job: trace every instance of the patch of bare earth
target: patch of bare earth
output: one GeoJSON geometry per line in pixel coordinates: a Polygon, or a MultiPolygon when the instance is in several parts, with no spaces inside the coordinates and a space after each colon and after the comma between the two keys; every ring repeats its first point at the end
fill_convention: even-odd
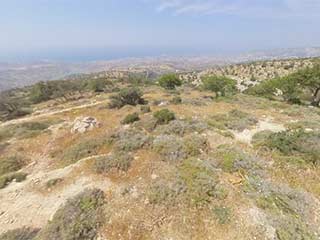
{"type": "Polygon", "coordinates": [[[267,131],[278,132],[285,131],[286,129],[283,124],[276,123],[271,120],[270,118],[267,118],[263,120],[259,120],[258,124],[251,129],[245,129],[244,131],[240,132],[236,131],[232,131],[237,141],[244,142],[244,143],[251,144],[252,138],[255,134],[259,132],[269,130],[267,131]]]}
{"type": "Polygon", "coordinates": [[[62,205],[69,199],[88,188],[98,188],[104,190],[111,188],[112,184],[107,180],[97,179],[94,175],[86,174],[82,169],[83,164],[94,157],[81,160],[77,163],[64,168],[46,172],[40,171],[38,173],[30,174],[25,182],[17,183],[12,183],[7,188],[0,190],[0,234],[8,230],[22,227],[23,226],[38,228],[43,227],[51,218],[58,208],[62,205]],[[62,183],[57,185],[53,189],[49,189],[46,185],[47,182],[53,179],[63,179],[62,183]]]}

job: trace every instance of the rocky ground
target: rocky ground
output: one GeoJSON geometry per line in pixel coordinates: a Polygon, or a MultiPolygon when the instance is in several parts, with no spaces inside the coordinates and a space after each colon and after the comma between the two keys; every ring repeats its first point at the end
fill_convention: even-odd
{"type": "MultiPolygon", "coordinates": [[[[25,181],[12,180],[0,189],[0,237],[5,232],[20,228],[41,229],[39,239],[59,239],[54,237],[59,228],[53,227],[64,221],[64,234],[72,232],[67,226],[80,226],[87,218],[86,230],[77,237],[65,235],[64,239],[245,239],[289,240],[294,239],[320,239],[320,166],[312,163],[309,158],[319,145],[320,113],[319,109],[282,103],[240,94],[229,98],[213,100],[210,93],[183,86],[175,91],[166,91],[155,86],[141,88],[151,110],[139,106],[125,106],[119,109],[108,109],[110,94],[104,93],[93,96],[82,103],[76,101],[58,104],[46,103],[38,104],[36,112],[27,117],[2,123],[0,127],[0,162],[5,162],[9,159],[20,159],[24,163],[18,171],[27,174],[25,181]],[[86,212],[80,223],[73,225],[75,211],[70,211],[67,207],[73,202],[68,200],[76,197],[87,189],[99,189],[103,191],[105,199],[98,224],[92,225],[91,220],[98,221],[86,212]],[[304,141],[315,148],[301,153],[283,152],[266,144],[269,135],[278,137],[277,133],[282,133],[293,129],[305,132],[304,141]],[[157,122],[153,113],[166,108],[175,115],[175,119],[164,123],[157,122]],[[136,112],[140,116],[131,123],[125,125],[122,120],[128,115],[136,112]],[[172,99],[181,97],[181,103],[172,99]],[[35,123],[42,123],[40,129],[35,123]]],[[[79,199],[82,212],[99,208],[88,198],[79,199]]],[[[315,156],[312,161],[319,162],[319,156],[315,156]]]]}
{"type": "Polygon", "coordinates": [[[245,63],[235,64],[224,66],[220,66],[209,69],[203,71],[190,73],[185,73],[181,74],[181,79],[186,81],[191,82],[195,85],[199,85],[201,82],[201,77],[208,75],[222,75],[227,76],[238,81],[238,88],[243,91],[249,87],[260,83],[260,82],[278,77],[282,77],[307,67],[312,67],[317,60],[318,62],[318,58],[306,58],[304,59],[296,59],[274,60],[251,62],[245,63]]]}

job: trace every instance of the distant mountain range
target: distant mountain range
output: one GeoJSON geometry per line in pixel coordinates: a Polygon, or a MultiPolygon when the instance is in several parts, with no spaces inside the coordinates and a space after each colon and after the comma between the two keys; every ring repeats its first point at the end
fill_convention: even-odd
{"type": "Polygon", "coordinates": [[[313,48],[280,49],[267,51],[258,51],[241,54],[233,56],[204,56],[176,57],[166,56],[138,58],[130,58],[115,60],[87,62],[81,63],[71,63],[44,61],[25,63],[0,63],[0,91],[33,84],[40,81],[44,81],[60,79],[73,74],[89,73],[112,70],[129,71],[139,70],[150,71],[158,73],[177,71],[184,71],[203,70],[216,66],[220,66],[235,63],[275,59],[300,58],[320,57],[320,48],[313,48]]]}

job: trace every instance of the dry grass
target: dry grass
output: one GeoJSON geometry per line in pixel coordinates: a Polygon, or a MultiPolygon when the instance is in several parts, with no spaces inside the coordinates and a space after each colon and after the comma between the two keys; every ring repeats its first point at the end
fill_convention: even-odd
{"type": "MultiPolygon", "coordinates": [[[[208,172],[202,171],[185,161],[169,162],[163,161],[163,156],[149,145],[128,150],[131,157],[129,165],[124,164],[124,171],[118,171],[118,165],[113,162],[106,164],[108,171],[97,175],[93,170],[95,159],[90,160],[78,166],[56,186],[55,181],[48,183],[54,190],[48,194],[59,194],[60,189],[65,188],[81,174],[89,177],[94,181],[103,180],[112,182],[112,187],[106,190],[107,201],[105,219],[107,224],[100,231],[109,239],[214,239],[228,240],[233,239],[264,239],[266,235],[260,228],[264,222],[255,223],[248,213],[250,209],[257,207],[254,199],[243,191],[247,178],[253,174],[256,167],[245,162],[253,159],[264,163],[262,171],[276,183],[286,183],[293,189],[300,188],[320,198],[320,174],[318,166],[293,165],[271,153],[236,141],[220,134],[212,129],[199,130],[198,139],[192,135],[193,129],[177,134],[169,129],[167,134],[186,141],[188,150],[185,155],[195,156],[194,160],[214,170],[208,172]],[[166,191],[163,200],[156,204],[149,201],[148,190],[157,182],[171,183],[178,180],[178,174],[189,187],[189,192],[182,192],[179,201],[167,205],[166,191]],[[217,148],[223,144],[227,144],[246,153],[246,155],[258,157],[249,159],[217,148]],[[186,199],[192,198],[196,201],[201,195],[200,204],[191,204],[186,199]],[[216,186],[221,197],[213,192],[216,186]],[[219,153],[220,158],[211,153],[219,153]],[[192,142],[199,140],[199,145],[192,142]],[[207,140],[202,142],[202,137],[207,140]]],[[[47,156],[56,152],[53,158],[43,158],[49,163],[44,166],[59,168],[65,165],[60,162],[69,150],[83,141],[85,146],[89,146],[91,152],[78,155],[81,149],[73,148],[76,158],[66,157],[72,163],[84,157],[117,151],[117,139],[111,144],[103,144],[96,147],[89,145],[94,141],[106,139],[119,129],[121,120],[128,114],[141,111],[139,106],[126,106],[118,110],[105,108],[110,94],[102,94],[97,97],[93,96],[86,101],[105,101],[98,105],[56,114],[54,118],[64,119],[69,124],[78,116],[93,116],[100,122],[101,126],[84,134],[71,134],[68,124],[51,135],[45,133],[29,139],[17,140],[4,150],[6,157],[18,151],[22,152],[33,160],[37,156],[47,156]]],[[[141,122],[148,120],[156,111],[166,108],[175,113],[177,119],[188,122],[193,119],[206,122],[214,115],[225,114],[235,109],[246,112],[257,119],[271,117],[278,122],[303,121],[309,116],[316,122],[320,120],[320,115],[311,114],[309,110],[293,108],[286,104],[279,104],[248,96],[238,95],[233,98],[214,101],[207,97],[213,94],[190,89],[178,89],[183,100],[181,104],[174,104],[169,102],[175,95],[152,85],[144,89],[144,98],[151,103],[156,100],[167,102],[167,106],[152,106],[152,113],[140,114],[140,121],[129,126],[154,139],[165,130],[158,128],[147,131],[137,125],[141,122]],[[297,115],[298,110],[304,114],[297,115]]],[[[71,102],[51,107],[50,110],[64,109],[80,104],[75,102],[71,102]]],[[[42,103],[38,108],[43,110],[47,107],[42,103]]],[[[264,214],[268,213],[263,209],[259,209],[264,214]]]]}

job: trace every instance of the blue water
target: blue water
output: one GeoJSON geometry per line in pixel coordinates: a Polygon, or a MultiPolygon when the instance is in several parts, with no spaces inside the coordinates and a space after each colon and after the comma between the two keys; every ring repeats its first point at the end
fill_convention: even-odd
{"type": "Polygon", "coordinates": [[[168,56],[179,56],[202,55],[206,55],[227,54],[226,52],[222,52],[215,49],[187,48],[177,47],[173,48],[165,47],[144,47],[124,48],[118,47],[116,48],[103,48],[81,49],[53,49],[30,51],[22,51],[14,53],[8,53],[0,52],[0,61],[5,62],[25,62],[46,60],[53,61],[78,62],[96,61],[103,60],[109,60],[133,57],[151,57],[167,55],[168,56]]]}

